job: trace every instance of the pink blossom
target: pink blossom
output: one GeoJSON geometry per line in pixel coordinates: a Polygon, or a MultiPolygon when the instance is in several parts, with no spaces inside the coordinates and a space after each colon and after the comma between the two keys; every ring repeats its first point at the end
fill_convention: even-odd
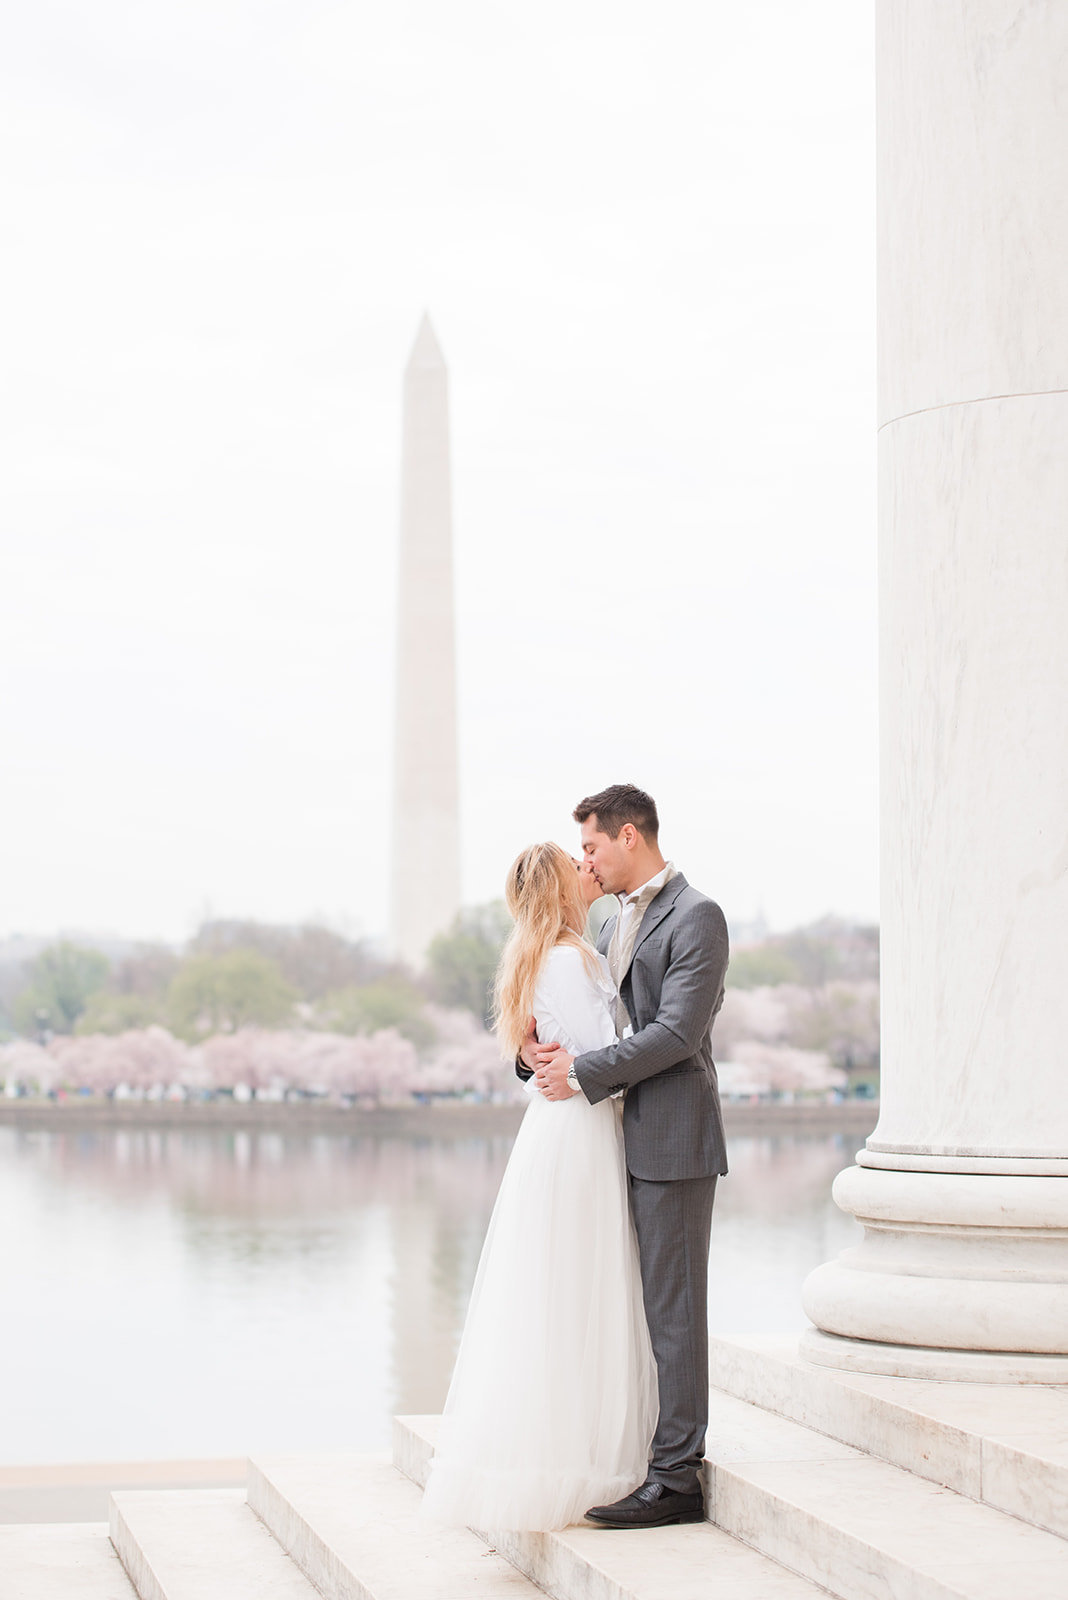
{"type": "Polygon", "coordinates": [[[34,1042],[18,1039],[10,1043],[0,1046],[0,1081],[15,1085],[24,1090],[35,1090],[40,1093],[47,1093],[59,1080],[59,1071],[54,1057],[42,1046],[34,1042]]]}

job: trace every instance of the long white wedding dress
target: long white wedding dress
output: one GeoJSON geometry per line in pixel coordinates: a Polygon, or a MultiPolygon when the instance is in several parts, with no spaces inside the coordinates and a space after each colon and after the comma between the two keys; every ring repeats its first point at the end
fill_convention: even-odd
{"type": "MultiPolygon", "coordinates": [[[[501,1185],[481,1255],[422,1509],[427,1518],[486,1530],[553,1529],[579,1521],[588,1507],[614,1501],[644,1480],[657,1413],[656,1376],[641,1296],[637,1251],[629,1211],[619,1103],[610,1099],[591,1106],[582,1095],[551,1103],[535,1091],[521,1124],[501,1185]]],[[[602,957],[594,980],[577,948],[557,945],[547,959],[537,982],[534,1007],[539,1039],[557,1040],[573,1055],[615,1042],[614,989],[602,957]]]]}

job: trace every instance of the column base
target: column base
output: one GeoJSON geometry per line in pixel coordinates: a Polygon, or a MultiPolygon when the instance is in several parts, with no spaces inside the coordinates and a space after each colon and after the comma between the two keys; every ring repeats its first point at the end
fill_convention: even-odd
{"type": "Polygon", "coordinates": [[[811,1327],[802,1336],[798,1347],[801,1357],[819,1366],[869,1375],[983,1384],[1068,1385],[1068,1356],[967,1350],[898,1345],[841,1337],[811,1327]]]}
{"type": "Polygon", "coordinates": [[[816,1328],[804,1348],[808,1359],[860,1372],[981,1382],[1068,1382],[1068,1181],[1056,1177],[882,1170],[856,1166],[838,1175],[833,1192],[837,1204],[864,1225],[863,1242],[810,1273],[801,1292],[804,1309],[816,1328]]]}

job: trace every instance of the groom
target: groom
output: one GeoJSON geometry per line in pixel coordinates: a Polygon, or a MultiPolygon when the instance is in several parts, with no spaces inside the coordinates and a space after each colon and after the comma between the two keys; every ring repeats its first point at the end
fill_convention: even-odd
{"type": "Polygon", "coordinates": [[[589,1510],[588,1518],[608,1527],[645,1527],[703,1520],[700,1480],[708,1412],[707,1271],[711,1217],[717,1177],[727,1170],[716,1074],[710,1047],[711,1026],[723,1000],[728,954],[727,924],[718,905],[694,889],[659,850],[657,809],[650,796],[632,785],[614,785],[581,801],[572,815],[580,824],[584,858],[605,893],[620,896],[620,913],[606,922],[598,941],[616,983],[618,1044],[575,1056],[530,1035],[522,1050],[522,1077],[534,1073],[539,1090],[551,1101],[581,1093],[594,1104],[624,1086],[623,1128],[632,1208],[639,1250],[645,1308],[658,1375],[659,1415],[646,1482],[618,1502],[589,1510]]]}

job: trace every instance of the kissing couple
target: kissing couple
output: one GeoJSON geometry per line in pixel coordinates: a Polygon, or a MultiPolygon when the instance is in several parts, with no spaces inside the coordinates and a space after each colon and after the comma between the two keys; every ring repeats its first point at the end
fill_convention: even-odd
{"type": "Polygon", "coordinates": [[[724,915],[660,853],[658,812],[650,796],[632,785],[614,785],[581,801],[572,814],[581,827],[581,860],[552,843],[532,845],[514,861],[505,895],[514,923],[496,978],[496,1023],[500,1044],[531,1094],[489,1223],[423,1503],[426,1518],[488,1530],[550,1530],[586,1519],[611,1528],[641,1528],[703,1519],[700,1478],[708,1411],[707,1274],[711,1218],[717,1178],[728,1170],[710,1031],[723,1000],[729,943],[724,915]],[[589,907],[606,893],[620,898],[594,946],[586,936],[589,907]]]}

